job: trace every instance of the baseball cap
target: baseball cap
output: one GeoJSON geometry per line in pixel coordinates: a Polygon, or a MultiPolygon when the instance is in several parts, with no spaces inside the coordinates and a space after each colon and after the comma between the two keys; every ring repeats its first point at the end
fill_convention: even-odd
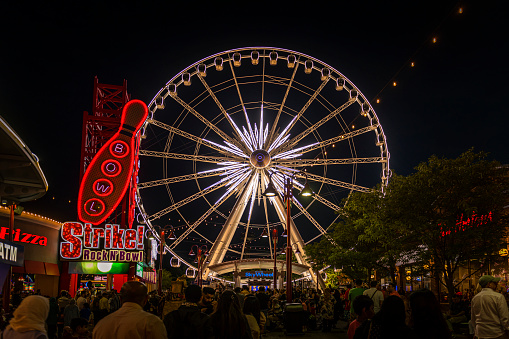
{"type": "Polygon", "coordinates": [[[498,283],[501,279],[502,278],[497,278],[490,275],[483,275],[479,280],[479,285],[484,288],[485,287],[491,282],[493,282],[498,283]]]}

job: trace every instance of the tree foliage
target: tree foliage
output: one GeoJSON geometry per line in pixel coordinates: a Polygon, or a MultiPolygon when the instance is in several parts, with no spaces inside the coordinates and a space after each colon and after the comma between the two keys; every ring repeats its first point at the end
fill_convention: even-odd
{"type": "Polygon", "coordinates": [[[392,194],[391,209],[397,209],[414,236],[422,245],[418,254],[422,262],[429,262],[436,275],[442,277],[450,294],[454,293],[454,289],[461,281],[454,282],[454,274],[460,264],[469,259],[487,259],[495,249],[499,249],[506,236],[507,214],[503,209],[507,204],[507,194],[509,187],[509,177],[505,168],[495,161],[489,161],[485,153],[476,153],[470,150],[455,159],[444,159],[433,156],[426,162],[419,165],[415,173],[396,183],[393,188],[396,194],[392,194]]]}
{"type": "Polygon", "coordinates": [[[340,221],[332,227],[331,236],[338,245],[334,246],[326,239],[306,247],[306,254],[312,258],[317,266],[322,267],[328,264],[343,268],[343,272],[352,278],[364,278],[372,269],[383,270],[394,279],[394,269],[397,263],[414,262],[431,268],[432,272],[443,281],[450,293],[454,293],[455,287],[462,281],[454,281],[454,274],[462,263],[469,259],[488,260],[505,239],[508,214],[503,207],[508,205],[509,177],[507,169],[495,161],[488,160],[486,154],[469,150],[455,159],[446,159],[433,156],[416,167],[416,172],[406,177],[394,176],[384,191],[379,188],[367,193],[352,192],[340,215],[340,221]]]}

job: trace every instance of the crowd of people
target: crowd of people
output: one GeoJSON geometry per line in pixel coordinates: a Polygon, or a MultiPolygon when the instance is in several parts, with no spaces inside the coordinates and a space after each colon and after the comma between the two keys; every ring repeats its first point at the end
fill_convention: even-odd
{"type": "MultiPolygon", "coordinates": [[[[84,290],[71,297],[67,291],[61,291],[59,298],[49,298],[34,294],[21,299],[9,320],[4,313],[1,337],[6,339],[19,338],[51,339],[90,338],[106,339],[121,338],[233,338],[259,339],[264,333],[289,327],[285,317],[286,291],[260,289],[251,292],[246,286],[230,289],[220,285],[216,289],[191,285],[184,290],[184,299],[176,310],[167,300],[172,294],[160,296],[154,293],[149,294],[146,285],[137,281],[128,281],[122,287],[120,293],[84,290]]],[[[349,339],[406,338],[453,338],[455,326],[468,325],[471,335],[478,339],[490,338],[509,339],[509,313],[506,297],[500,293],[499,278],[487,275],[480,277],[477,293],[462,295],[458,294],[453,297],[447,311],[443,310],[437,297],[429,289],[421,289],[407,294],[392,284],[383,289],[377,281],[371,281],[369,288],[357,279],[354,287],[348,286],[344,289],[293,289],[292,307],[297,306],[300,316],[298,324],[303,332],[309,329],[329,332],[339,324],[347,323],[346,330],[349,339]]]]}

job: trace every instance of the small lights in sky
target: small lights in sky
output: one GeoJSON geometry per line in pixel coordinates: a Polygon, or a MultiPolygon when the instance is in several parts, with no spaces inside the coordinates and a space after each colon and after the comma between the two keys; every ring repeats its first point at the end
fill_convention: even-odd
{"type": "Polygon", "coordinates": [[[377,99],[376,102],[377,104],[380,103],[380,99],[377,99]]]}
{"type": "Polygon", "coordinates": [[[415,65],[415,63],[413,62],[411,62],[411,67],[414,67],[415,65]]]}
{"type": "Polygon", "coordinates": [[[435,37],[433,37],[433,41],[432,39],[433,43],[435,43],[437,42],[437,38],[435,37]]]}
{"type": "Polygon", "coordinates": [[[460,7],[458,11],[459,14],[462,14],[463,12],[463,8],[460,7]]]}
{"type": "Polygon", "coordinates": [[[397,82],[395,80],[393,83],[394,88],[396,85],[397,87],[397,82]]]}

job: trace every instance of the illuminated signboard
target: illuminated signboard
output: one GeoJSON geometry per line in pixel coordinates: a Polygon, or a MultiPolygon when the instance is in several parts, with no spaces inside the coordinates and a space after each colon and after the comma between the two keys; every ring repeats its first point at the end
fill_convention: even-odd
{"type": "MultiPolygon", "coordinates": [[[[41,236],[33,234],[23,232],[19,229],[14,229],[13,236],[13,241],[44,246],[47,246],[47,242],[48,240],[45,236],[41,236]]],[[[9,234],[9,227],[0,227],[0,239],[7,239],[9,234]]]]}
{"type": "Polygon", "coordinates": [[[123,263],[101,262],[70,262],[69,265],[69,273],[74,274],[127,274],[129,269],[129,263],[123,263]]]}
{"type": "Polygon", "coordinates": [[[441,236],[446,236],[452,233],[463,232],[470,228],[477,227],[485,225],[489,222],[491,222],[493,217],[491,212],[485,215],[477,215],[474,211],[471,216],[465,219],[464,215],[462,214],[457,218],[455,226],[451,229],[445,229],[439,224],[440,228],[440,232],[441,236]]]}
{"type": "MultiPolygon", "coordinates": [[[[148,115],[148,108],[141,100],[131,100],[123,108],[120,128],[102,147],[94,157],[86,170],[81,183],[78,198],[78,219],[88,224],[98,225],[104,222],[121,201],[130,186],[132,195],[136,191],[133,182],[134,175],[139,167],[135,163],[137,156],[138,140],[137,133],[143,124],[148,115]]],[[[130,211],[129,217],[130,227],[134,218],[130,211]]],[[[134,206],[134,201],[130,201],[130,208],[134,206]]]]}
{"type": "Polygon", "coordinates": [[[13,266],[24,266],[24,246],[18,245],[13,243],[9,241],[0,241],[0,263],[7,264],[13,266]]]}
{"type": "Polygon", "coordinates": [[[241,277],[246,278],[272,278],[273,276],[273,272],[257,271],[247,271],[241,273],[241,277]]]}
{"type": "Polygon", "coordinates": [[[61,258],[70,260],[97,261],[124,262],[137,262],[144,261],[144,240],[145,226],[140,225],[135,229],[121,229],[119,224],[106,224],[104,228],[100,227],[95,228],[89,223],[84,224],[77,222],[65,222],[61,229],[61,235],[60,254],[61,258]]]}
{"type": "Polygon", "coordinates": [[[143,265],[141,263],[137,263],[136,266],[136,270],[135,275],[141,278],[143,278],[143,265]]]}

